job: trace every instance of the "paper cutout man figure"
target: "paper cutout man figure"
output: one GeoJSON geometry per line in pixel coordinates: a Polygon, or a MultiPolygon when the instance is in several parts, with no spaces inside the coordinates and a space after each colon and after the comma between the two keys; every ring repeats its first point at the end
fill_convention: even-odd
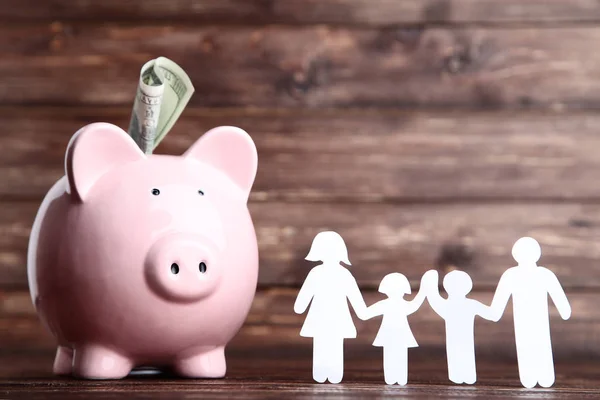
{"type": "Polygon", "coordinates": [[[342,381],[344,360],[343,351],[344,338],[356,338],[357,334],[348,306],[348,299],[358,317],[364,317],[366,306],[356,282],[349,270],[340,264],[342,262],[350,266],[347,249],[341,236],[335,232],[329,231],[319,233],[314,239],[306,260],[323,262],[311,270],[301,288],[294,306],[294,311],[299,314],[303,313],[311,303],[309,311],[300,333],[301,337],[313,337],[313,379],[321,384],[328,379],[332,383],[338,383],[342,381]]]}
{"type": "Polygon", "coordinates": [[[475,383],[476,379],[475,347],[474,342],[474,324],[475,316],[478,315],[488,320],[497,321],[501,315],[495,315],[491,308],[475,300],[466,297],[473,287],[472,279],[465,271],[453,271],[444,276],[443,286],[449,297],[445,300],[439,293],[437,286],[438,280],[438,271],[430,270],[424,276],[428,301],[435,312],[445,320],[446,338],[446,347],[449,379],[453,382],[460,384],[464,383],[471,384],[475,383]]]}
{"type": "Polygon", "coordinates": [[[554,273],[547,269],[536,264],[541,255],[541,249],[536,239],[525,237],[518,240],[513,246],[512,255],[519,265],[509,269],[502,275],[491,305],[494,312],[502,314],[511,295],[513,299],[513,311],[516,346],[520,379],[524,387],[531,388],[538,383],[543,387],[550,387],[554,383],[555,377],[550,332],[548,309],[548,294],[551,297],[561,317],[565,320],[571,316],[571,308],[564,291],[554,273]]]}
{"type": "Polygon", "coordinates": [[[391,385],[396,383],[406,386],[408,374],[408,348],[419,347],[410,328],[407,317],[418,309],[425,299],[425,292],[423,288],[423,280],[420,292],[410,302],[403,298],[405,294],[410,294],[411,290],[409,282],[403,274],[397,273],[392,273],[385,276],[380,283],[379,292],[386,294],[388,298],[380,301],[369,307],[363,319],[369,319],[375,316],[383,315],[381,326],[374,341],[372,346],[383,347],[384,379],[387,384],[391,385]]]}

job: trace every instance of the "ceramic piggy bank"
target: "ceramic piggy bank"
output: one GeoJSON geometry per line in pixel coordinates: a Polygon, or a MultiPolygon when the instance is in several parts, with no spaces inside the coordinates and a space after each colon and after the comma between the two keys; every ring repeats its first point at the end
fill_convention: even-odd
{"type": "Polygon", "coordinates": [[[74,135],[67,148],[65,164],[66,175],[54,185],[44,199],[33,225],[28,254],[28,275],[31,294],[38,314],[59,342],[53,372],[94,379],[124,378],[135,366],[152,366],[168,369],[184,377],[223,377],[226,371],[224,348],[245,320],[256,290],[258,270],[258,254],[256,236],[247,206],[247,200],[257,170],[257,153],[253,142],[245,131],[232,127],[220,127],[207,132],[181,156],[144,155],[126,132],[111,124],[99,123],[86,126],[74,135]]]}

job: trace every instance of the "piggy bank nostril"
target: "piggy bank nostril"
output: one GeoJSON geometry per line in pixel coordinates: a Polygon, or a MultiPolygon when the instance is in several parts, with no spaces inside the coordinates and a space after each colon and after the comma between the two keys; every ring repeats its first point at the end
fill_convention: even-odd
{"type": "Polygon", "coordinates": [[[178,274],[179,272],[179,267],[177,263],[173,263],[172,265],[171,263],[171,272],[174,274],[178,274]]]}
{"type": "Polygon", "coordinates": [[[199,270],[201,273],[205,273],[207,270],[207,266],[205,262],[200,262],[199,266],[199,270]]]}

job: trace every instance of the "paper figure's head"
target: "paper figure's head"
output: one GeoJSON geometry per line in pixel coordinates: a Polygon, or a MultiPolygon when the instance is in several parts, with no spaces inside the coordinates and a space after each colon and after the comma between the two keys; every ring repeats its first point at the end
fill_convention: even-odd
{"type": "Polygon", "coordinates": [[[343,262],[344,264],[351,265],[351,264],[348,258],[348,252],[344,240],[338,233],[331,231],[326,231],[318,233],[313,240],[309,253],[305,259],[309,261],[321,261],[325,263],[336,263],[343,262]]]}
{"type": "Polygon", "coordinates": [[[535,265],[541,256],[541,248],[538,242],[534,239],[530,237],[522,237],[516,241],[512,249],[512,253],[513,257],[518,264],[525,266],[531,265],[535,265]]]}
{"type": "Polygon", "coordinates": [[[399,295],[410,294],[411,290],[409,282],[407,278],[403,274],[399,273],[390,273],[383,278],[380,284],[378,291],[389,296],[395,295],[399,295]]]}
{"type": "Polygon", "coordinates": [[[449,296],[466,296],[471,290],[473,286],[472,281],[470,277],[466,272],[456,270],[452,271],[445,276],[443,280],[443,286],[445,290],[449,296]]]}

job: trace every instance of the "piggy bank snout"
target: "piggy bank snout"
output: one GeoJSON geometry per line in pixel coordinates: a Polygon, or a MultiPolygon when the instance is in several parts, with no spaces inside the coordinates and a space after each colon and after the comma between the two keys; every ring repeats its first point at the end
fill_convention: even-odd
{"type": "Polygon", "coordinates": [[[173,234],[160,239],[152,245],[146,258],[145,267],[146,278],[151,289],[158,295],[170,301],[179,302],[190,302],[198,300],[211,294],[217,286],[221,275],[220,269],[213,253],[207,244],[205,239],[191,235],[173,234]]]}

